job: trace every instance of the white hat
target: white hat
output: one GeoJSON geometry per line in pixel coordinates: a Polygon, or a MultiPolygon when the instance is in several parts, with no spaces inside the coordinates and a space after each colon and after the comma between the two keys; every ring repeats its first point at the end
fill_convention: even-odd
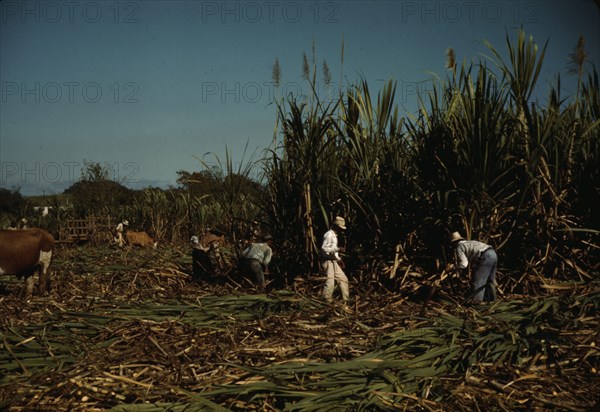
{"type": "Polygon", "coordinates": [[[129,224],[128,220],[123,220],[122,224],[123,222],[123,226],[124,224],[125,226],[129,225],[129,224]]]}
{"type": "Polygon", "coordinates": [[[450,243],[462,240],[465,240],[460,234],[459,232],[453,232],[450,236],[450,243]]]}
{"type": "Polygon", "coordinates": [[[190,240],[192,244],[196,245],[197,244],[199,243],[199,239],[198,236],[194,235],[195,236],[192,236],[190,240]]]}
{"type": "Polygon", "coordinates": [[[346,228],[345,223],[345,219],[341,217],[337,216],[334,220],[333,225],[337,226],[341,229],[345,230],[346,228]]]}

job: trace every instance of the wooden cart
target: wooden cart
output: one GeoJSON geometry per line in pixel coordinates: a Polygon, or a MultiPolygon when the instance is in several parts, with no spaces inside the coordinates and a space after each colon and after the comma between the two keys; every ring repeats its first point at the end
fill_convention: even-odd
{"type": "Polygon", "coordinates": [[[80,243],[84,242],[105,243],[109,243],[113,241],[114,235],[114,223],[110,216],[106,217],[99,217],[91,216],[85,219],[71,219],[67,220],[64,226],[60,229],[58,241],[64,243],[80,243]]]}

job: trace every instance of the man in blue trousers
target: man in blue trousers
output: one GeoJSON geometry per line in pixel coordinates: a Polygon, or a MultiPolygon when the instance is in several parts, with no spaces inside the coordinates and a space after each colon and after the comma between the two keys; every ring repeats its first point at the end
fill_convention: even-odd
{"type": "Polygon", "coordinates": [[[456,269],[465,269],[470,266],[472,271],[471,284],[471,294],[472,300],[476,302],[491,301],[496,301],[496,283],[495,278],[497,266],[497,255],[492,246],[478,241],[464,239],[458,231],[451,234],[450,240],[455,252],[456,269]]]}

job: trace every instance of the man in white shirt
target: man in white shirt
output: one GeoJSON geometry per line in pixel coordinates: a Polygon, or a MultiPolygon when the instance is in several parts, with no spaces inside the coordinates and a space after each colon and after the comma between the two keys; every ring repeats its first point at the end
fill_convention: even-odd
{"type": "Polygon", "coordinates": [[[464,239],[458,232],[452,232],[450,240],[455,252],[456,269],[465,269],[470,266],[472,270],[471,285],[471,289],[472,299],[477,302],[488,301],[494,301],[496,298],[495,278],[497,266],[497,255],[493,247],[482,242],[464,239]]]}
{"type": "Polygon", "coordinates": [[[124,220],[118,224],[116,228],[116,233],[117,235],[115,240],[119,247],[123,247],[125,241],[124,238],[124,233],[125,227],[129,224],[127,220],[124,220]]]}
{"type": "Polygon", "coordinates": [[[321,248],[321,267],[322,271],[327,277],[326,283],[323,292],[323,297],[328,301],[332,300],[333,293],[336,281],[340,288],[343,300],[346,304],[349,299],[349,290],[348,279],[343,270],[344,264],[338,253],[346,251],[342,247],[338,247],[338,235],[341,231],[346,229],[344,218],[338,216],[335,219],[330,230],[325,233],[323,237],[323,242],[321,248]]]}
{"type": "Polygon", "coordinates": [[[272,236],[266,235],[263,242],[257,243],[253,243],[242,252],[242,256],[245,270],[249,275],[253,275],[255,277],[259,293],[263,293],[265,290],[265,280],[264,275],[269,273],[268,266],[272,258],[273,252],[271,247],[272,243],[272,236]]]}

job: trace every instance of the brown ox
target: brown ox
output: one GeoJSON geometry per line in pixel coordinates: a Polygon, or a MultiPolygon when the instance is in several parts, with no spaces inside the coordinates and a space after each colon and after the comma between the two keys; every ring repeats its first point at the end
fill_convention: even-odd
{"type": "Polygon", "coordinates": [[[211,248],[213,249],[217,249],[218,247],[224,243],[224,235],[222,235],[218,236],[210,232],[204,235],[203,235],[201,239],[199,240],[200,246],[201,249],[205,249],[207,250],[211,248]]]}
{"type": "Polygon", "coordinates": [[[145,232],[127,231],[126,235],[129,246],[138,246],[151,248],[156,249],[158,241],[157,242],[145,232]]]}
{"type": "Polygon", "coordinates": [[[47,231],[37,228],[23,230],[0,230],[0,275],[4,274],[15,275],[18,277],[25,277],[25,282],[27,298],[32,295],[34,282],[33,275],[37,268],[39,272],[39,289],[40,295],[50,288],[50,275],[48,270],[52,257],[55,242],[53,236],[47,231]]]}

